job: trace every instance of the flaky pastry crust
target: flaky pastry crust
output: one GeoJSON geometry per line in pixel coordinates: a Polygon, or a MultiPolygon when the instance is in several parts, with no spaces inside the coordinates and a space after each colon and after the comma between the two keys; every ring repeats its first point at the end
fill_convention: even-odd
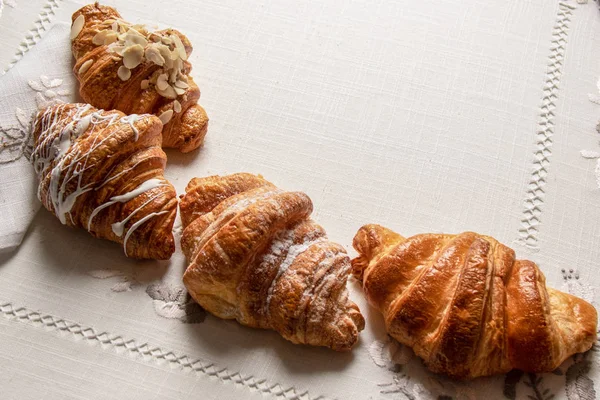
{"type": "Polygon", "coordinates": [[[435,234],[422,234],[406,238],[380,225],[366,225],[357,232],[353,244],[360,256],[352,260],[353,273],[362,282],[365,295],[371,304],[383,313],[388,333],[400,342],[411,347],[432,371],[458,378],[469,378],[509,372],[512,368],[530,372],[547,372],[555,370],[571,354],[588,351],[596,340],[597,314],[593,306],[580,298],[546,287],[544,276],[534,262],[515,259],[514,251],[490,237],[467,231],[457,235],[435,234]]]}
{"type": "Polygon", "coordinates": [[[343,247],[328,240],[323,229],[309,218],[312,211],[312,203],[304,193],[283,191],[261,177],[243,173],[221,177],[195,178],[188,185],[180,206],[184,229],[181,246],[189,262],[183,280],[191,296],[206,309],[220,318],[234,319],[246,326],[275,330],[288,340],[297,343],[328,347],[339,351],[348,350],[358,341],[358,332],[364,328],[364,320],[357,306],[349,299],[346,284],[350,267],[350,261],[343,247]]]}
{"type": "Polygon", "coordinates": [[[200,90],[190,75],[191,65],[187,60],[192,51],[192,46],[187,37],[174,29],[152,32],[147,32],[143,26],[127,24],[114,8],[95,3],[87,5],[75,12],[72,17],[72,52],[76,60],[74,72],[80,84],[79,92],[83,100],[96,107],[108,110],[116,109],[128,114],[150,113],[160,117],[164,125],[162,133],[162,146],[188,152],[202,146],[208,127],[208,118],[203,108],[197,104],[200,97],[200,90]],[[124,59],[129,56],[133,60],[129,70],[124,66],[124,59]],[[172,40],[180,41],[183,47],[179,53],[172,40]],[[158,82],[161,76],[173,77],[172,81],[158,82]],[[128,36],[127,30],[136,33],[128,36]],[[160,54],[157,47],[165,51],[160,54]],[[137,49],[141,54],[135,54],[137,49]]]}
{"type": "Polygon", "coordinates": [[[32,159],[39,181],[38,196],[45,208],[57,216],[63,224],[88,230],[93,236],[121,243],[127,256],[135,258],[169,259],[175,248],[172,229],[177,209],[177,199],[175,189],[163,176],[167,157],[160,147],[162,125],[159,119],[149,114],[126,116],[118,111],[103,112],[87,104],[61,104],[48,107],[38,113],[33,122],[34,149],[32,159]]]}

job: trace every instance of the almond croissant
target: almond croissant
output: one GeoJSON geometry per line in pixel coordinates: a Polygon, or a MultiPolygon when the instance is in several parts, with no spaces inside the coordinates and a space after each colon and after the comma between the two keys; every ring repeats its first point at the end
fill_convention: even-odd
{"type": "Polygon", "coordinates": [[[305,194],[280,190],[259,176],[244,173],[221,177],[195,178],[188,185],[180,206],[184,229],[181,246],[190,263],[183,277],[184,283],[193,298],[203,307],[220,318],[233,319],[246,326],[275,330],[288,340],[297,343],[328,347],[337,350],[348,350],[358,341],[358,332],[364,328],[364,320],[356,304],[349,300],[346,284],[350,267],[349,259],[343,247],[328,240],[323,229],[309,218],[313,204],[305,194]]]}
{"type": "Polygon", "coordinates": [[[126,255],[135,258],[168,259],[175,250],[172,228],[177,209],[177,197],[173,186],[163,178],[166,156],[160,147],[162,124],[157,117],[150,115],[125,115],[118,111],[103,111],[86,104],[60,104],[48,108],[38,113],[33,122],[34,149],[32,155],[35,171],[39,178],[38,196],[44,207],[56,215],[63,224],[86,229],[94,236],[111,240],[122,244],[126,255]]]}
{"type": "Polygon", "coordinates": [[[202,145],[207,130],[208,118],[203,108],[197,104],[200,96],[200,90],[190,75],[191,65],[187,60],[193,49],[187,37],[173,29],[151,32],[141,25],[133,25],[123,20],[118,12],[113,8],[96,3],[85,6],[74,13],[72,17],[73,22],[71,30],[72,52],[76,60],[74,71],[80,85],[80,95],[87,102],[98,108],[119,110],[127,114],[153,113],[158,116],[164,124],[162,146],[176,148],[185,153],[202,145]]]}
{"type": "Polygon", "coordinates": [[[593,306],[580,298],[546,287],[544,275],[532,261],[516,260],[514,251],[490,237],[468,232],[456,235],[424,234],[405,238],[394,232],[378,225],[368,225],[360,228],[352,243],[360,255],[352,261],[353,273],[363,284],[365,294],[371,304],[383,313],[388,333],[400,342],[411,347],[432,371],[459,378],[471,378],[506,372],[514,368],[530,372],[552,372],[570,355],[590,349],[596,338],[597,313],[593,306]]]}

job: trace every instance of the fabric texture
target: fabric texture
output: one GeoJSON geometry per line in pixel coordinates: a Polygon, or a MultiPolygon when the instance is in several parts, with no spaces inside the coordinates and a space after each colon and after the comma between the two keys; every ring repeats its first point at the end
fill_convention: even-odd
{"type": "Polygon", "coordinates": [[[20,63],[18,69],[10,69],[0,80],[0,137],[3,145],[0,151],[0,213],[3,217],[3,222],[0,226],[0,252],[9,252],[19,245],[40,204],[36,196],[37,182],[29,159],[32,148],[29,125],[31,117],[38,108],[53,102],[71,100],[75,91],[75,81],[70,71],[72,59],[65,36],[69,34],[69,27],[63,23],[55,26],[43,41],[43,45],[33,47],[24,62],[20,63]]]}
{"type": "MultiPolygon", "coordinates": [[[[351,240],[361,225],[379,223],[407,236],[424,232],[457,233],[468,230],[490,235],[514,248],[519,258],[535,261],[546,276],[548,285],[598,304],[600,244],[600,189],[597,182],[600,148],[598,132],[600,16],[595,2],[502,1],[332,2],[174,1],[106,1],[130,21],[171,26],[186,34],[194,46],[192,75],[202,90],[201,101],[212,119],[203,149],[185,155],[169,150],[165,175],[181,194],[191,177],[244,172],[259,174],[283,189],[305,191],[316,205],[312,218],[326,229],[330,239],[345,246],[352,257],[351,240]]],[[[169,262],[137,262],[126,258],[119,246],[64,226],[37,203],[33,172],[27,160],[27,119],[46,100],[77,100],[68,38],[71,14],[85,2],[59,1],[48,27],[0,80],[0,124],[4,146],[0,154],[0,248],[0,333],[0,390],[8,398],[179,398],[201,394],[208,398],[259,398],[261,393],[276,399],[476,399],[480,398],[593,399],[600,390],[600,358],[596,349],[569,359],[551,374],[511,373],[472,381],[456,381],[428,372],[412,351],[387,337],[380,314],[368,306],[357,282],[349,282],[350,298],[358,304],[367,322],[356,349],[346,354],[290,344],[273,332],[252,329],[210,316],[188,297],[181,280],[186,263],[179,248],[169,262]]],[[[0,21],[1,34],[8,17],[26,4],[17,0],[16,7],[6,7],[0,21]]],[[[181,224],[176,222],[175,235],[181,235],[181,224]]]]}

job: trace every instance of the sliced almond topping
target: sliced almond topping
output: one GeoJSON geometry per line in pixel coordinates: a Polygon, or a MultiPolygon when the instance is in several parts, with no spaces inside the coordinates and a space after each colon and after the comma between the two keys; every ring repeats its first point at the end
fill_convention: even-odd
{"type": "Polygon", "coordinates": [[[100,31],[96,33],[92,40],[93,44],[98,45],[103,45],[104,43],[104,41],[107,35],[110,31],[106,30],[100,30],[100,31]]]}
{"type": "Polygon", "coordinates": [[[129,47],[127,47],[123,53],[123,65],[129,69],[132,69],[138,66],[142,62],[144,53],[144,49],[140,44],[136,44],[129,47]]]}
{"type": "Polygon", "coordinates": [[[174,61],[175,61],[181,58],[180,57],[179,52],[178,53],[177,49],[172,49],[174,50],[171,50],[169,54],[170,54],[170,58],[174,61]]]}
{"type": "Polygon", "coordinates": [[[85,23],[85,17],[81,13],[73,22],[71,29],[70,35],[70,39],[73,40],[78,36],[82,29],[85,23]]]}
{"type": "Polygon", "coordinates": [[[177,100],[175,100],[173,104],[173,109],[176,113],[180,113],[182,109],[180,102],[177,100]]]}
{"type": "Polygon", "coordinates": [[[127,68],[124,66],[120,66],[117,72],[118,77],[123,81],[127,81],[131,76],[131,71],[127,68]]]}
{"type": "Polygon", "coordinates": [[[173,87],[173,88],[177,94],[178,95],[183,95],[186,91],[187,90],[177,87],[173,87]]]}
{"type": "Polygon", "coordinates": [[[165,60],[160,53],[156,46],[152,45],[150,45],[150,46],[146,48],[145,54],[145,58],[157,65],[162,66],[164,65],[165,61],[165,60]]]}
{"type": "Polygon", "coordinates": [[[182,89],[186,89],[190,87],[189,86],[187,83],[180,79],[178,79],[174,84],[174,86],[182,89]]]}
{"type": "Polygon", "coordinates": [[[170,99],[174,99],[177,98],[177,94],[173,88],[172,86],[168,85],[167,86],[165,89],[161,89],[157,87],[157,92],[162,96],[170,99]]]}
{"type": "Polygon", "coordinates": [[[80,67],[78,71],[79,75],[82,75],[86,73],[84,72],[87,72],[93,63],[95,61],[92,59],[88,59],[90,60],[85,61],[80,67]]]}
{"type": "Polygon", "coordinates": [[[166,125],[172,118],[173,114],[173,110],[168,110],[160,114],[159,118],[163,124],[164,125],[166,125]]]}
{"type": "MultiPolygon", "coordinates": [[[[169,99],[176,99],[179,95],[186,99],[189,82],[186,74],[189,68],[184,64],[188,56],[183,42],[180,36],[171,30],[164,32],[149,32],[145,26],[137,24],[130,24],[120,19],[109,19],[102,22],[99,26],[107,28],[97,31],[92,40],[95,45],[108,45],[108,52],[122,57],[122,64],[118,69],[117,74],[121,80],[125,81],[131,78],[131,70],[148,61],[162,68],[153,72],[151,76],[140,82],[141,90],[153,89],[160,95],[169,99]]],[[[85,73],[91,64],[82,66],[80,68],[81,73],[85,73]]],[[[181,103],[177,102],[173,106],[173,110],[181,110],[181,103]]]]}
{"type": "Polygon", "coordinates": [[[174,44],[179,56],[182,60],[186,60],[187,58],[187,54],[184,46],[179,36],[175,34],[173,34],[169,37],[173,40],[174,44]]]}
{"type": "Polygon", "coordinates": [[[165,91],[169,85],[167,79],[167,75],[165,74],[161,74],[160,76],[159,74],[156,84],[157,88],[162,91],[165,91]]]}
{"type": "Polygon", "coordinates": [[[125,41],[125,46],[130,46],[136,44],[140,45],[144,47],[148,45],[148,41],[141,33],[136,30],[132,28],[126,32],[124,37],[125,41]]]}
{"type": "Polygon", "coordinates": [[[122,56],[125,49],[125,47],[121,45],[118,44],[118,42],[116,42],[108,46],[108,51],[111,52],[118,54],[120,56],[122,56]]]}
{"type": "Polygon", "coordinates": [[[105,46],[106,45],[116,42],[118,39],[118,34],[115,32],[108,32],[110,33],[106,34],[104,41],[105,46]]]}

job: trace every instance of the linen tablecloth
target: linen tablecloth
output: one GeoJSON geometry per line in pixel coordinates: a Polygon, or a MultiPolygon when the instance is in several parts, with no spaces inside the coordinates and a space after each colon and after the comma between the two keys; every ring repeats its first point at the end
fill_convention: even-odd
{"type": "MultiPolygon", "coordinates": [[[[210,122],[204,149],[185,155],[170,150],[166,175],[180,194],[191,177],[244,171],[261,174],[282,188],[306,191],[315,203],[314,219],[327,229],[329,237],[349,248],[356,230],[365,223],[380,223],[406,236],[423,232],[457,232],[472,230],[493,236],[515,249],[519,257],[536,261],[546,276],[548,284],[597,304],[595,295],[600,285],[600,139],[598,121],[600,114],[600,15],[596,2],[520,0],[482,2],[471,0],[403,2],[293,1],[134,1],[109,1],[127,20],[174,27],[184,32],[195,46],[191,60],[210,122]]],[[[25,132],[26,119],[42,101],[77,100],[68,40],[70,15],[86,2],[59,0],[34,2],[0,0],[0,69],[7,71],[0,79],[0,119],[3,222],[12,210],[13,224],[23,226],[11,251],[0,254],[0,399],[179,399],[185,397],[215,399],[259,398],[294,399],[474,399],[478,398],[593,399],[600,390],[600,359],[595,349],[570,359],[551,374],[513,373],[461,383],[427,372],[416,355],[386,336],[381,315],[368,306],[356,281],[349,284],[352,297],[368,320],[358,345],[350,354],[290,344],[272,332],[251,329],[215,318],[188,300],[180,279],[186,262],[179,251],[167,262],[138,262],[127,259],[119,246],[66,227],[34,202],[25,204],[22,212],[7,204],[15,187],[27,194],[27,146],[13,147],[25,132]]]]}

